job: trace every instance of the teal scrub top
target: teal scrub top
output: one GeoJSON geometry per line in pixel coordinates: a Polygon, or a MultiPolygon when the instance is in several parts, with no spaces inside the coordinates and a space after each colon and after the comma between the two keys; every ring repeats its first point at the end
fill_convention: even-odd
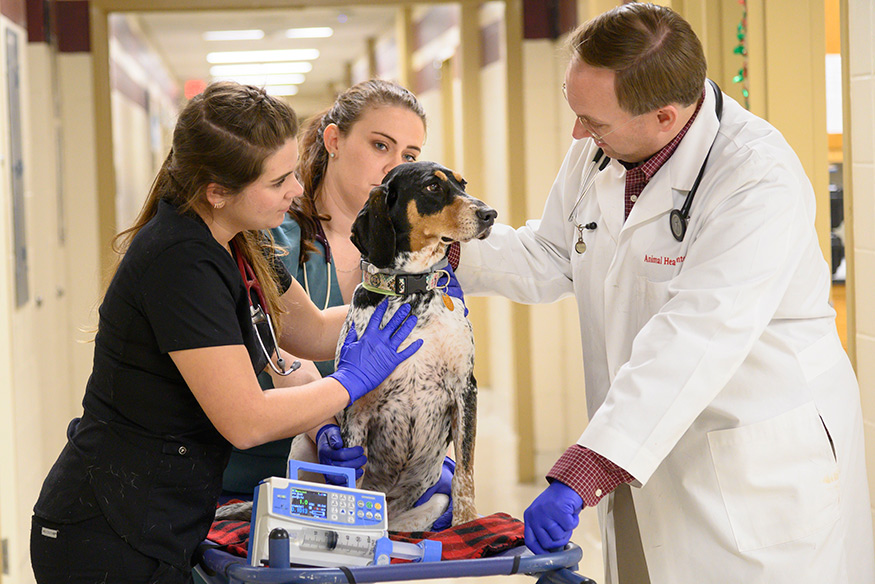
{"type": "MultiPolygon", "coordinates": [[[[310,297],[319,309],[323,309],[328,293],[328,306],[344,305],[333,264],[326,262],[325,246],[317,240],[313,242],[316,252],[311,252],[307,261],[303,266],[298,263],[300,254],[301,238],[300,226],[287,215],[283,223],[278,227],[271,230],[275,243],[289,253],[281,257],[290,274],[308,291],[310,297]],[[330,273],[331,289],[326,290],[330,273]],[[303,275],[306,269],[306,283],[303,275]]],[[[291,442],[291,438],[267,443],[247,450],[234,449],[223,476],[223,491],[226,496],[231,496],[251,498],[255,488],[260,481],[271,476],[285,477],[287,460],[291,442]]],[[[334,371],[334,360],[329,360],[315,363],[323,378],[334,371]]],[[[258,378],[263,389],[273,388],[270,376],[263,372],[258,378]]]]}

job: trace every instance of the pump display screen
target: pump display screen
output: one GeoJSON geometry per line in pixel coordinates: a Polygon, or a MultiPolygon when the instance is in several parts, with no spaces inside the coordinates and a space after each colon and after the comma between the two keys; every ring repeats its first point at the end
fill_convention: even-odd
{"type": "Polygon", "coordinates": [[[327,507],[328,497],[327,493],[302,489],[291,488],[289,495],[290,512],[295,515],[323,519],[327,517],[327,507]]]}

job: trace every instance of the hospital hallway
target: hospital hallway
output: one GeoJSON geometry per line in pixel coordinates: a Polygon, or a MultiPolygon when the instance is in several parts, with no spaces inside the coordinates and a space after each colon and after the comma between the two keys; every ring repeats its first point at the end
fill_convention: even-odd
{"type": "MultiPolygon", "coordinates": [[[[541,217],[572,140],[578,117],[565,95],[569,35],[582,23],[629,0],[0,0],[0,256],[6,259],[0,274],[0,569],[0,584],[35,584],[29,549],[32,512],[46,477],[65,446],[69,421],[82,415],[84,390],[92,373],[99,306],[118,260],[112,238],[135,222],[156,175],[168,157],[179,112],[212,81],[229,80],[260,87],[292,106],[302,127],[355,85],[373,78],[398,82],[413,94],[427,117],[424,139],[412,131],[417,160],[436,162],[464,176],[467,192],[499,212],[496,222],[516,228],[541,217]]],[[[724,95],[775,127],[795,152],[814,190],[813,221],[823,258],[832,269],[831,303],[837,313],[836,326],[859,383],[870,501],[875,501],[875,303],[875,292],[875,0],[655,0],[679,12],[702,40],[708,78],[719,84],[724,95]]],[[[478,514],[505,513],[517,519],[547,486],[545,474],[588,425],[582,341],[600,342],[589,332],[656,301],[668,288],[659,272],[655,281],[643,276],[622,292],[633,294],[624,310],[602,314],[582,312],[570,294],[542,304],[517,304],[502,296],[482,296],[462,278],[476,347],[474,374],[479,386],[474,473],[478,514]]],[[[583,549],[578,574],[606,584],[596,509],[583,509],[572,542],[583,549]]],[[[594,214],[592,223],[563,222],[570,257],[581,266],[596,255],[593,241],[588,256],[572,256],[583,227],[593,224],[606,233],[594,214]]],[[[357,257],[340,265],[318,264],[320,277],[337,284],[339,268],[352,283],[357,257]]],[[[529,575],[476,577],[479,584],[535,583],[529,575]]],[[[320,308],[335,299],[311,279],[320,308]]],[[[671,246],[668,219],[653,223],[671,246]]],[[[475,577],[453,579],[453,584],[474,584],[475,577]]]]}

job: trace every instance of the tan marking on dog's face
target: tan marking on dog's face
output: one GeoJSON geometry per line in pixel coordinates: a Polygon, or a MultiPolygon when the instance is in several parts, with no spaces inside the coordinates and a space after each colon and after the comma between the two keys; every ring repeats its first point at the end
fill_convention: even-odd
{"type": "Polygon", "coordinates": [[[457,182],[458,182],[461,184],[463,182],[463,178],[458,172],[454,171],[453,170],[453,175],[457,182]]]}
{"type": "Polygon", "coordinates": [[[412,200],[408,203],[407,214],[411,227],[410,242],[411,252],[415,253],[429,246],[433,246],[439,242],[441,237],[448,237],[457,241],[469,240],[473,234],[468,234],[463,226],[471,221],[465,221],[468,216],[474,216],[474,210],[468,202],[461,198],[457,198],[448,206],[444,208],[438,213],[431,215],[422,215],[417,211],[416,202],[412,200]]]}
{"type": "Polygon", "coordinates": [[[448,181],[448,177],[441,170],[437,170],[436,172],[435,170],[435,175],[439,178],[444,181],[448,181]]]}

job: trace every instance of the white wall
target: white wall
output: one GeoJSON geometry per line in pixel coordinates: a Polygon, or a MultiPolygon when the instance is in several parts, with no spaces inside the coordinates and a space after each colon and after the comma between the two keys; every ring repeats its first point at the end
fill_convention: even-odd
{"type": "Polygon", "coordinates": [[[875,504],[875,305],[871,302],[875,295],[875,43],[872,32],[875,28],[875,7],[871,0],[848,0],[849,39],[850,109],[852,123],[844,130],[850,133],[852,159],[851,163],[852,183],[854,250],[854,292],[856,299],[856,364],[862,397],[871,501],[875,504]]]}

